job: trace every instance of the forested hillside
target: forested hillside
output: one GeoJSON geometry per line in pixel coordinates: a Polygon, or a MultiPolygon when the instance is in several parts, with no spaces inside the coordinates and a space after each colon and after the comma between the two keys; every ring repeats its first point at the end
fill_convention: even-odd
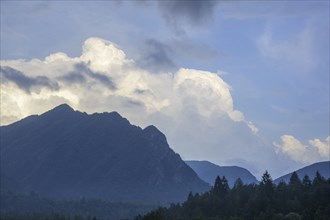
{"type": "Polygon", "coordinates": [[[253,184],[245,185],[239,178],[232,189],[228,188],[228,183],[225,177],[217,177],[214,186],[210,191],[203,194],[194,194],[190,193],[186,201],[181,204],[173,204],[167,208],[162,207],[149,213],[144,216],[138,216],[135,220],[241,220],[246,219],[267,220],[302,219],[310,220],[315,219],[325,220],[330,219],[330,179],[327,180],[317,172],[315,177],[312,181],[307,175],[301,180],[295,172],[291,175],[289,183],[282,182],[277,185],[274,184],[269,173],[265,172],[259,185],[253,184]]]}

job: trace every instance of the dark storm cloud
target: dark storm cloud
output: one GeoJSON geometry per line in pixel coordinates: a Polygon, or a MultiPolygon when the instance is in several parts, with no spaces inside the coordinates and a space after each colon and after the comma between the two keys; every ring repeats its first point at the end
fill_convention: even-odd
{"type": "Polygon", "coordinates": [[[158,1],[158,4],[165,18],[169,23],[169,24],[174,26],[175,29],[179,32],[183,31],[180,26],[182,23],[188,23],[192,25],[202,25],[208,22],[212,18],[214,9],[219,2],[220,1],[198,0],[184,0],[182,1],[158,1]]]}
{"type": "MultiPolygon", "coordinates": [[[[82,75],[85,75],[95,80],[109,88],[111,90],[116,90],[116,86],[112,79],[110,77],[98,72],[94,72],[90,70],[87,66],[81,63],[75,66],[75,72],[70,73],[68,79],[71,80],[82,80],[83,83],[85,81],[85,77],[82,75]]],[[[77,82],[79,81],[74,81],[77,82]]]]}
{"type": "Polygon", "coordinates": [[[175,70],[176,66],[172,59],[171,60],[169,53],[173,52],[170,46],[167,45],[155,39],[147,39],[143,45],[143,48],[141,48],[141,56],[137,63],[141,67],[147,69],[151,72],[153,73],[157,73],[161,71],[170,71],[175,70]]]}
{"type": "Polygon", "coordinates": [[[27,76],[23,73],[17,70],[7,66],[5,66],[0,68],[1,84],[9,81],[14,83],[21,89],[28,93],[30,93],[34,87],[46,87],[49,89],[54,90],[58,90],[59,86],[56,82],[52,82],[48,77],[44,76],[31,77],[27,76]]]}

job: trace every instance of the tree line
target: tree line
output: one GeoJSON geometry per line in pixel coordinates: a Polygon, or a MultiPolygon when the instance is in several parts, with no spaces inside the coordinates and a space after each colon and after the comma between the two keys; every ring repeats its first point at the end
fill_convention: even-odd
{"type": "Polygon", "coordinates": [[[125,218],[132,218],[139,214],[146,213],[157,206],[132,203],[112,202],[98,199],[84,198],[71,200],[48,198],[41,197],[37,193],[33,192],[29,194],[24,194],[9,192],[3,192],[0,196],[0,220],[117,220],[125,218]]]}
{"type": "Polygon", "coordinates": [[[161,207],[148,213],[143,216],[137,216],[134,220],[241,220],[245,219],[262,220],[285,220],[290,219],[313,220],[326,220],[330,219],[330,177],[327,181],[318,171],[312,181],[306,174],[301,181],[296,172],[293,173],[288,183],[281,182],[277,185],[273,183],[270,174],[266,171],[262,176],[262,181],[258,184],[244,184],[241,179],[237,179],[232,189],[229,189],[227,178],[218,176],[215,181],[215,183],[211,190],[202,194],[197,194],[190,193],[186,201],[181,204],[172,204],[168,207],[161,207]]]}

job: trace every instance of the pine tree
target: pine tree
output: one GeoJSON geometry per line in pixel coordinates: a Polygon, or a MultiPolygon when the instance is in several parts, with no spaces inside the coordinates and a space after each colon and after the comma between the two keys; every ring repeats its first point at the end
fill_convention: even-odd
{"type": "Polygon", "coordinates": [[[289,183],[290,186],[294,186],[301,185],[301,179],[300,181],[299,177],[296,172],[293,172],[290,178],[289,183]]]}
{"type": "Polygon", "coordinates": [[[270,175],[267,170],[266,170],[264,174],[262,176],[262,180],[260,184],[260,187],[263,192],[267,195],[271,195],[274,192],[275,186],[273,183],[272,179],[270,175]]]}
{"type": "Polygon", "coordinates": [[[308,175],[305,175],[303,178],[303,179],[302,183],[305,190],[310,188],[312,185],[312,181],[310,179],[308,175]]]}
{"type": "Polygon", "coordinates": [[[228,182],[226,178],[225,177],[224,175],[221,179],[218,175],[217,177],[213,188],[214,193],[217,195],[222,195],[226,194],[227,191],[228,193],[229,187],[228,182]]]}

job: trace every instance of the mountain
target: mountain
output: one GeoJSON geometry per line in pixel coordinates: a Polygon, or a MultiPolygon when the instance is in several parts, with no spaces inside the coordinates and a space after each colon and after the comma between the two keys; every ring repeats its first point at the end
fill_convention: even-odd
{"type": "MultiPolygon", "coordinates": [[[[318,171],[321,175],[322,176],[327,179],[330,178],[330,161],[323,161],[325,162],[320,162],[307,166],[295,171],[298,175],[301,180],[303,179],[304,175],[308,175],[311,180],[313,180],[315,177],[316,172],[318,171]]],[[[288,183],[292,174],[293,173],[289,173],[274,180],[275,183],[277,184],[283,181],[287,183],[288,183]]]]}
{"type": "Polygon", "coordinates": [[[245,184],[254,183],[258,183],[258,181],[255,176],[254,176],[246,169],[236,166],[219,166],[208,161],[195,161],[191,160],[193,161],[185,161],[198,175],[200,178],[211,185],[214,185],[215,180],[217,176],[225,176],[228,181],[229,186],[232,187],[237,179],[240,178],[245,184]]]}
{"type": "Polygon", "coordinates": [[[1,139],[1,172],[14,181],[26,192],[33,191],[43,196],[58,198],[99,198],[114,201],[132,201],[148,203],[158,203],[180,201],[186,198],[190,191],[201,192],[208,189],[209,185],[200,179],[197,175],[169,146],[165,136],[155,126],[149,126],[143,129],[133,125],[126,119],[120,116],[117,112],[88,114],[73,110],[70,106],[63,104],[43,114],[30,116],[13,124],[0,127],[1,139]]]}

